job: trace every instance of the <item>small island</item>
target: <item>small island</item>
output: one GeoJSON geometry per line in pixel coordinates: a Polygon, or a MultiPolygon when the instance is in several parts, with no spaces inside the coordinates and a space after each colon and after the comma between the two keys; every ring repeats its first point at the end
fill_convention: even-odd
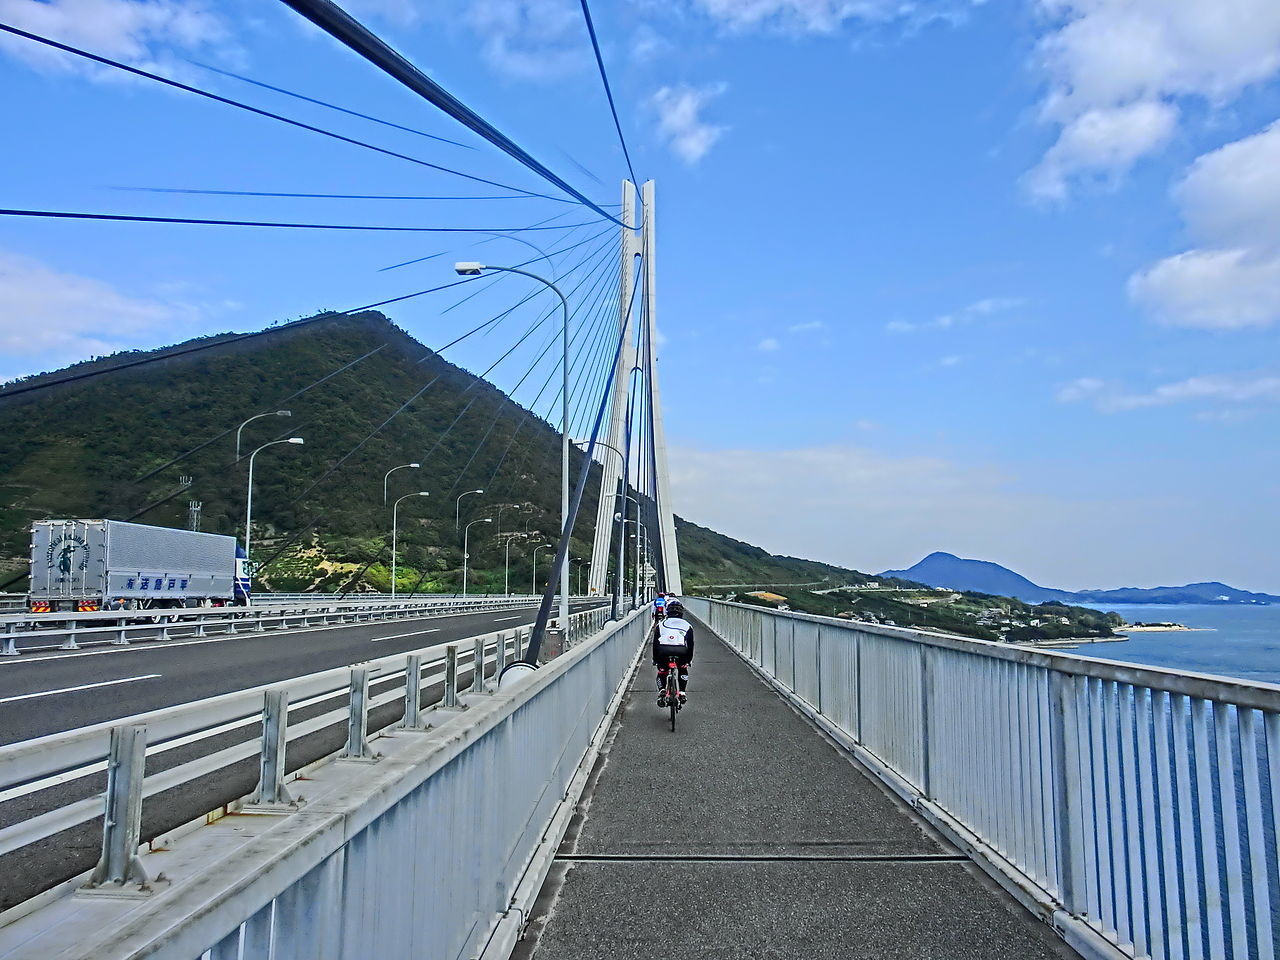
{"type": "Polygon", "coordinates": [[[1181,623],[1165,621],[1161,622],[1143,622],[1139,621],[1119,628],[1123,632],[1154,632],[1205,630],[1212,628],[1193,628],[1181,623]]]}

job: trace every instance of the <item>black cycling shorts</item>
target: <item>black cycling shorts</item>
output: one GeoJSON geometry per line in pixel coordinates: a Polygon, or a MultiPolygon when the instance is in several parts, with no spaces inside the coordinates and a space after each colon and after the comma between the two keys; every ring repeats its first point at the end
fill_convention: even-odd
{"type": "Polygon", "coordinates": [[[692,655],[686,647],[675,648],[655,646],[654,650],[653,661],[656,666],[664,666],[673,659],[682,666],[687,666],[691,663],[692,655]]]}

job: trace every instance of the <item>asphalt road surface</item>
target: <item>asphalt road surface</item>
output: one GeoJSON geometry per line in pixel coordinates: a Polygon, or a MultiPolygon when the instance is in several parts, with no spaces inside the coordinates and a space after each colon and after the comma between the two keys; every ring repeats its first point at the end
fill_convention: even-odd
{"type": "MultiPolygon", "coordinates": [[[[200,639],[152,642],[63,653],[29,654],[0,662],[0,743],[11,743],[429,646],[443,644],[533,623],[536,606],[459,615],[200,639]]],[[[0,857],[0,911],[8,908],[92,867],[100,854],[102,823],[100,818],[0,857]]],[[[142,834],[145,842],[252,792],[259,776],[257,757],[224,767],[215,773],[144,800],[142,834]]],[[[0,828],[105,791],[106,775],[101,773],[0,802],[0,828]]],[[[146,758],[148,776],[262,735],[259,723],[146,758]]],[[[291,772],[340,749],[345,741],[344,722],[288,743],[285,769],[291,772]]],[[[344,690],[321,702],[289,712],[291,725],[343,706],[347,695],[344,690]]],[[[370,711],[369,728],[373,732],[400,720],[404,705],[394,702],[370,711]]],[[[443,694],[442,683],[424,689],[424,702],[437,702],[443,694]]],[[[371,683],[372,695],[401,682],[394,678],[371,683]]],[[[460,664],[460,682],[469,683],[470,657],[460,664]]],[[[576,612],[597,605],[586,600],[573,606],[576,612]]]]}

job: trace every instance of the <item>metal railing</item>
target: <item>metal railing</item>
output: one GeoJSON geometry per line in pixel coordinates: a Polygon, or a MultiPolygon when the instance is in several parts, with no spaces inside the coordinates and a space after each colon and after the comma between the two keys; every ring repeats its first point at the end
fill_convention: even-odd
{"type": "MultiPolygon", "coordinates": [[[[351,703],[346,746],[338,755],[306,768],[292,785],[281,774],[285,746],[294,735],[286,720],[296,688],[252,692],[264,713],[258,788],[234,808],[243,816],[202,820],[153,843],[138,846],[138,808],[145,788],[140,751],[159,727],[156,715],[124,721],[94,735],[98,757],[111,751],[111,784],[104,802],[109,814],[101,861],[76,897],[72,883],[11,912],[0,930],[0,955],[78,958],[145,956],[159,960],[274,960],[321,957],[361,960],[373,956],[457,958],[506,956],[519,933],[575,807],[608,721],[618,706],[644,639],[647,620],[642,610],[605,626],[601,609],[575,616],[573,648],[509,690],[495,691],[491,685],[459,689],[460,646],[448,644],[437,661],[446,682],[444,700],[430,712],[420,710],[416,680],[431,651],[392,658],[346,671],[351,703]],[[376,739],[362,726],[370,702],[368,683],[376,669],[394,669],[409,678],[404,719],[376,739]]],[[[510,645],[503,641],[489,659],[501,662],[510,645]]]]}
{"type": "MultiPolygon", "coordinates": [[[[408,716],[421,709],[421,690],[444,681],[443,700],[456,702],[461,675],[469,678],[471,692],[483,692],[486,681],[527,650],[530,626],[491,632],[468,640],[439,645],[283,681],[0,747],[0,804],[111,770],[111,737],[124,729],[143,728],[144,757],[153,757],[241,732],[245,739],[156,773],[137,786],[143,799],[208,776],[224,768],[259,754],[260,746],[252,735],[261,725],[279,732],[281,765],[286,744],[344,722],[366,728],[370,710],[404,700],[408,716]],[[295,724],[288,723],[289,711],[315,712],[311,708],[333,701],[333,708],[295,724]],[[283,695],[283,707],[270,705],[272,694],[283,695]],[[415,702],[406,696],[414,686],[419,695],[415,702]],[[371,683],[380,688],[371,694],[371,683]],[[461,663],[459,651],[467,651],[461,663]]],[[[0,828],[0,857],[102,815],[104,796],[98,793],[0,828]]],[[[608,612],[601,608],[570,616],[569,638],[587,637],[603,625],[608,612]]]]}
{"type": "Polygon", "coordinates": [[[362,600],[287,601],[281,604],[139,611],[103,611],[97,612],[0,615],[0,656],[17,656],[24,650],[51,649],[73,650],[95,644],[127,645],[131,640],[159,640],[334,626],[356,623],[411,619],[515,608],[534,602],[527,597],[493,597],[399,600],[382,599],[362,600]]]}
{"type": "Polygon", "coordinates": [[[1103,661],[927,632],[897,629],[690,597],[685,603],[794,703],[974,858],[1085,956],[1201,960],[1266,960],[1274,956],[1280,922],[1280,876],[1276,840],[1280,817],[1280,686],[1103,661]]]}

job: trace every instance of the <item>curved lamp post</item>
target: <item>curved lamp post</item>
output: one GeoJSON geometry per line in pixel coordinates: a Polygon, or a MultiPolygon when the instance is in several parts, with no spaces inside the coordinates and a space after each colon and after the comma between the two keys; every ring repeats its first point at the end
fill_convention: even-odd
{"type": "Polygon", "coordinates": [[[469,551],[469,533],[470,527],[478,523],[493,523],[492,518],[482,518],[472,521],[467,525],[464,531],[463,565],[462,588],[462,596],[467,597],[467,584],[469,551]]]}
{"type": "Polygon", "coordinates": [[[249,423],[257,419],[270,416],[292,417],[291,410],[278,410],[267,412],[252,416],[240,424],[236,432],[236,460],[238,461],[241,457],[241,434],[245,426],[249,423]]]}
{"type": "Polygon", "coordinates": [[[460,530],[460,502],[463,497],[474,494],[484,494],[483,488],[463,492],[456,498],[455,507],[455,531],[460,530]]]}
{"type": "Polygon", "coordinates": [[[410,468],[416,469],[421,467],[420,463],[415,462],[396,466],[387,471],[384,475],[384,506],[388,501],[388,481],[391,473],[401,469],[410,468]]]}
{"type": "MultiPolygon", "coordinates": [[[[550,289],[559,297],[562,307],[562,375],[561,410],[562,424],[561,537],[567,538],[570,532],[568,528],[570,495],[569,488],[570,459],[569,416],[570,390],[569,310],[567,300],[556,284],[538,275],[513,267],[486,265],[476,262],[457,262],[454,267],[457,273],[464,276],[480,275],[487,270],[514,273],[536,280],[550,289]]],[[[562,628],[567,627],[569,612],[569,578],[568,545],[566,540],[564,559],[559,572],[560,588],[560,623],[562,628]]]]}
{"type": "Polygon", "coordinates": [[[268,447],[279,444],[303,445],[305,441],[300,437],[292,437],[285,439],[271,441],[258,447],[249,455],[246,507],[246,516],[244,544],[246,560],[250,557],[251,527],[253,488],[253,476],[254,460],[257,454],[268,447]]]}
{"type": "Polygon", "coordinates": [[[391,566],[391,587],[390,591],[392,599],[396,597],[397,569],[397,529],[399,504],[404,500],[413,497],[428,497],[430,492],[424,491],[404,495],[396,500],[393,505],[393,516],[391,566]]]}

